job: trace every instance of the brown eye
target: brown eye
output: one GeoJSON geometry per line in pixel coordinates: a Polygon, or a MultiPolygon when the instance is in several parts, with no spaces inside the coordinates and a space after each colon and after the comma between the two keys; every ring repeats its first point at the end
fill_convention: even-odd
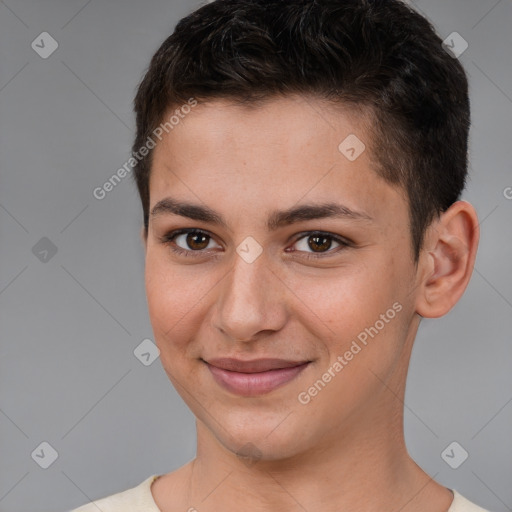
{"type": "Polygon", "coordinates": [[[191,249],[196,250],[200,250],[205,249],[208,245],[210,237],[202,232],[192,232],[185,235],[185,239],[186,243],[191,249]]]}
{"type": "Polygon", "coordinates": [[[327,257],[335,254],[346,248],[351,246],[351,242],[333,234],[318,232],[310,232],[295,241],[295,248],[291,252],[302,253],[305,258],[314,258],[327,257]],[[338,245],[333,247],[333,242],[338,245]]]}
{"type": "Polygon", "coordinates": [[[324,235],[318,236],[320,235],[308,236],[308,246],[315,252],[322,252],[328,250],[331,246],[333,240],[329,237],[324,235]]]}
{"type": "Polygon", "coordinates": [[[161,238],[162,243],[169,246],[174,253],[185,256],[200,256],[207,252],[208,247],[213,240],[211,236],[207,233],[196,229],[180,229],[167,234],[161,238]]]}

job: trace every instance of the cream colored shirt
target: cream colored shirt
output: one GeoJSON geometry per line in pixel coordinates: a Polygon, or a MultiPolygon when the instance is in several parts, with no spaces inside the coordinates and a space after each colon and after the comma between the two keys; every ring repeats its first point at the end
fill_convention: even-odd
{"type": "MultiPolygon", "coordinates": [[[[158,475],[153,475],[148,478],[138,485],[125,491],[91,502],[73,510],[70,512],[161,512],[154,500],[151,491],[151,485],[158,475]]],[[[448,512],[488,512],[488,511],[476,505],[465,498],[453,489],[454,498],[448,512]]],[[[191,506],[190,511],[195,510],[191,506]]]]}

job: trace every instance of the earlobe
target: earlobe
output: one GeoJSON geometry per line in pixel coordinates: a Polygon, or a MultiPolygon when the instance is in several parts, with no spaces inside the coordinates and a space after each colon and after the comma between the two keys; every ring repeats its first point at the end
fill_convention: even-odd
{"type": "Polygon", "coordinates": [[[430,226],[426,239],[426,252],[423,256],[424,277],[417,295],[416,311],[420,316],[432,318],[443,316],[453,307],[463,294],[469,282],[474,266],[479,238],[479,228],[477,215],[472,205],[465,201],[457,201],[441,215],[435,226],[430,226]]]}

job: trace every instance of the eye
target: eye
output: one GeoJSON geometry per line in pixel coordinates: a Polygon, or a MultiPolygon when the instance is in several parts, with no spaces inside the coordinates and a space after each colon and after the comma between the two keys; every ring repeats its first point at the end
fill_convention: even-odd
{"type": "MultiPolygon", "coordinates": [[[[344,250],[342,249],[351,245],[349,241],[331,233],[319,232],[309,232],[296,240],[295,244],[298,248],[298,252],[304,252],[306,258],[319,258],[332,255],[330,254],[341,252],[338,250],[331,250],[333,241],[339,246],[334,248],[337,249],[344,250]],[[309,248],[311,252],[308,251],[309,248]]],[[[288,252],[297,252],[296,250],[288,252]]]]}
{"type": "Polygon", "coordinates": [[[201,230],[195,229],[181,229],[170,232],[161,238],[161,242],[169,246],[172,251],[178,254],[186,256],[197,256],[202,255],[209,247],[211,250],[210,244],[213,240],[209,234],[201,230]]]}
{"type": "MultiPolygon", "coordinates": [[[[329,256],[337,253],[347,247],[352,246],[351,242],[337,235],[329,233],[317,231],[300,233],[293,244],[298,248],[286,252],[300,252],[302,257],[314,259],[329,256]],[[333,242],[339,246],[332,249],[333,242]]],[[[213,241],[212,236],[206,232],[198,229],[189,228],[172,231],[160,238],[161,242],[169,247],[173,252],[182,256],[190,256],[194,257],[204,255],[208,249],[214,248],[210,245],[213,241]]]]}

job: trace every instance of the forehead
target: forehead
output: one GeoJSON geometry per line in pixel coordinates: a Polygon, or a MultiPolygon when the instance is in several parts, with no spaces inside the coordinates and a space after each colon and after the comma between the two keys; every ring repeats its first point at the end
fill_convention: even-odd
{"type": "Polygon", "coordinates": [[[326,150],[329,146],[337,148],[342,136],[354,134],[369,147],[371,140],[367,129],[370,117],[369,110],[363,107],[331,102],[314,97],[295,95],[273,97],[255,103],[239,104],[227,99],[216,99],[201,103],[186,115],[181,116],[181,119],[159,146],[160,150],[164,149],[165,143],[180,147],[184,144],[201,144],[201,152],[217,152],[222,149],[228,150],[233,153],[241,147],[246,153],[252,148],[262,145],[280,150],[281,154],[287,150],[294,154],[301,153],[312,147],[317,150],[321,144],[326,150]]]}
{"type": "Polygon", "coordinates": [[[255,215],[260,212],[274,210],[277,204],[288,207],[301,202],[339,202],[354,211],[365,211],[372,217],[384,209],[391,210],[398,205],[398,214],[407,213],[399,190],[385,182],[374,170],[370,152],[371,144],[367,128],[368,117],[361,111],[321,100],[299,96],[272,98],[255,106],[241,106],[227,100],[216,100],[196,105],[158,144],[154,151],[150,182],[150,208],[167,195],[204,203],[216,210],[234,208],[240,214],[244,204],[254,206],[245,210],[255,215]]]}

